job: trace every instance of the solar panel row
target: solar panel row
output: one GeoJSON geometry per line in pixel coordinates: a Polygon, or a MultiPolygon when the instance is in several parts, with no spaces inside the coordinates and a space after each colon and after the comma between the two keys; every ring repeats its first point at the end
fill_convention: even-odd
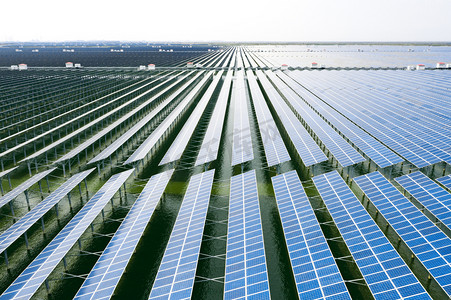
{"type": "Polygon", "coordinates": [[[336,264],[307,196],[303,188],[296,171],[291,171],[271,178],[281,219],[292,268],[299,296],[299,299],[351,299],[343,279],[336,264]]]}
{"type": "Polygon", "coordinates": [[[214,175],[214,170],[210,170],[193,176],[190,181],[184,198],[170,237],[150,294],[149,299],[188,299],[191,297],[200,249],[213,181],[214,175]]]}
{"type": "Polygon", "coordinates": [[[270,299],[270,295],[263,236],[260,213],[257,185],[255,170],[253,170],[242,174],[231,177],[229,208],[226,259],[224,289],[224,299],[270,299]]]}

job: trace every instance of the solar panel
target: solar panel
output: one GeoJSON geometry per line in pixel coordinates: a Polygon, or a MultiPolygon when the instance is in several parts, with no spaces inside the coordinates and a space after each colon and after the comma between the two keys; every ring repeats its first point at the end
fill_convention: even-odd
{"type": "Polygon", "coordinates": [[[204,76],[182,101],[178,104],[164,120],[158,126],[144,141],[133,153],[124,163],[124,165],[134,163],[143,160],[148,154],[155,146],[161,138],[164,133],[168,130],[173,123],[180,115],[184,110],[189,103],[194,99],[205,85],[212,75],[214,71],[211,71],[206,74],[202,71],[198,72],[196,76],[204,75],[204,76]]]}
{"type": "Polygon", "coordinates": [[[409,298],[430,299],[427,293],[379,228],[340,176],[336,170],[325,174],[313,177],[314,183],[320,194],[340,233],[363,276],[375,299],[405,299],[409,298]]]}
{"type": "Polygon", "coordinates": [[[440,178],[437,178],[436,181],[443,185],[445,187],[449,189],[450,191],[451,189],[451,174],[440,178]]]}
{"type": "Polygon", "coordinates": [[[190,181],[163,257],[150,294],[149,299],[188,299],[191,297],[203,233],[210,196],[214,175],[214,170],[210,170],[193,176],[190,181]]]}
{"type": "Polygon", "coordinates": [[[162,173],[152,176],[144,188],[112,238],[77,293],[74,299],[110,299],[129,261],[132,256],[139,241],[159,201],[173,173],[173,170],[169,170],[162,173]]]}
{"type": "Polygon", "coordinates": [[[227,74],[222,87],[219,95],[217,101],[215,108],[212,115],[206,132],[196,161],[195,166],[206,163],[216,160],[218,154],[221,135],[223,127],[225,115],[226,110],[228,101],[229,93],[232,81],[232,73],[230,70],[227,74]]]}
{"type": "Polygon", "coordinates": [[[0,172],[0,180],[4,177],[6,176],[19,167],[20,166],[16,166],[16,167],[11,168],[7,170],[0,172]]]}
{"type": "MultiPolygon", "coordinates": [[[[90,159],[89,163],[94,163],[100,161],[109,157],[131,138],[133,136],[146,125],[171,102],[187,87],[193,82],[194,82],[197,77],[197,75],[187,82],[154,108],[145,116],[107,147],[91,160],[90,159]]],[[[172,89],[182,81],[191,75],[188,73],[183,76],[159,92],[154,96],[146,102],[146,105],[150,103],[154,101],[172,89]]],[[[132,116],[145,106],[145,105],[141,105],[136,109],[135,109],[126,115],[124,120],[131,116],[132,116]]],[[[92,138],[90,143],[94,142],[98,139],[97,135],[92,138]]],[[[87,143],[86,142],[80,145],[80,150],[86,148],[83,144],[87,143]]],[[[114,127],[118,126],[122,121],[120,122],[114,122],[114,127]]],[[[73,151],[78,153],[80,151],[73,151]]],[[[64,157],[59,160],[62,161],[64,157]]]]}
{"type": "Polygon", "coordinates": [[[451,228],[451,194],[449,193],[425,175],[419,171],[396,178],[395,180],[423,206],[427,209],[450,230],[451,228]]]}
{"type": "Polygon", "coordinates": [[[30,211],[0,235],[0,253],[2,253],[34,224],[47,212],[85,178],[94,170],[94,168],[75,174],[47,197],[39,203],[30,211]]]}
{"type": "MultiPolygon", "coordinates": [[[[314,95],[307,91],[300,85],[284,73],[283,72],[279,72],[276,74],[292,87],[297,87],[296,91],[306,91],[302,95],[303,98],[326,119],[330,124],[336,128],[343,134],[356,146],[362,151],[373,161],[380,167],[383,168],[403,161],[403,159],[353,123],[336,111],[332,109],[314,95]]],[[[289,73],[294,75],[300,73],[289,73]]]]}
{"type": "Polygon", "coordinates": [[[257,183],[255,170],[253,170],[242,174],[231,177],[228,225],[226,263],[225,268],[224,299],[270,299],[270,295],[263,236],[260,214],[259,202],[257,190],[257,183]]]}
{"type": "Polygon", "coordinates": [[[0,198],[0,207],[2,207],[14,199],[23,192],[30,188],[33,185],[39,181],[47,176],[57,168],[51,168],[51,169],[41,172],[35,175],[24,182],[0,198]]]}
{"type": "Polygon", "coordinates": [[[291,171],[271,178],[282,223],[285,239],[290,257],[290,260],[299,296],[299,299],[307,299],[322,298],[351,299],[345,284],[326,241],[307,196],[303,188],[296,171],[291,171]]]}
{"type": "Polygon", "coordinates": [[[354,179],[355,182],[387,221],[416,256],[447,294],[451,296],[451,256],[449,252],[451,248],[451,240],[432,222],[423,214],[406,198],[386,179],[378,172],[374,172],[369,174],[358,177],[354,179]]]}
{"type": "Polygon", "coordinates": [[[212,82],[202,97],[197,103],[195,108],[175,139],[173,141],[170,147],[159,164],[161,165],[175,161],[180,159],[197,125],[215,90],[221,77],[222,77],[223,71],[219,71],[215,76],[212,82]]]}
{"type": "Polygon", "coordinates": [[[270,167],[290,160],[290,157],[284,143],[279,131],[266,103],[263,95],[259,87],[252,71],[248,70],[246,73],[256,113],[259,128],[268,165],[270,167]]]}
{"type": "MultiPolygon", "coordinates": [[[[257,71],[257,74],[262,85],[281,121],[301,159],[306,167],[311,166],[328,160],[325,155],[299,120],[294,114],[280,95],[265,76],[261,72],[257,71]]],[[[289,89],[279,78],[275,76],[273,72],[267,71],[266,73],[282,92],[286,89],[289,89]]]]}
{"type": "Polygon", "coordinates": [[[113,175],[69,222],[47,246],[15,280],[4,292],[0,298],[9,299],[17,299],[30,298],[68,252],[83,233],[121,186],[133,172],[133,169],[121,173],[113,175]]]}
{"type": "Polygon", "coordinates": [[[244,71],[238,71],[233,85],[231,99],[231,108],[233,108],[233,118],[234,122],[233,129],[232,154],[232,166],[252,160],[254,158],[251,134],[249,120],[249,116],[245,86],[244,75],[244,71]]]}

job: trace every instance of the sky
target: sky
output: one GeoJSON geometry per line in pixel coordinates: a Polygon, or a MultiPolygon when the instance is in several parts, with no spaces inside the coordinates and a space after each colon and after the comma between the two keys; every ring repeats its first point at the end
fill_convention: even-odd
{"type": "Polygon", "coordinates": [[[123,1],[87,0],[69,1],[61,0],[24,0],[20,1],[2,1],[0,21],[0,41],[56,41],[91,40],[140,41],[276,41],[280,42],[343,41],[432,41],[451,42],[451,19],[448,15],[451,10],[451,0],[263,0],[233,0],[219,1],[193,0],[189,1],[169,0],[140,1],[132,0],[123,1]]]}

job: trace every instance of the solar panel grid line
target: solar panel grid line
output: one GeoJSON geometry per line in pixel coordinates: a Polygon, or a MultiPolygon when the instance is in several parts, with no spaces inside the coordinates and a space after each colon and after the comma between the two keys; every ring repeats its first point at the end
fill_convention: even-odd
{"type": "MultiPolygon", "coordinates": [[[[377,164],[379,167],[383,168],[403,161],[403,159],[378,141],[337,112],[326,106],[322,101],[318,99],[316,95],[305,93],[303,98],[311,105],[313,109],[316,109],[323,118],[338,130],[358,148],[377,164]]],[[[293,85],[299,84],[282,72],[278,72],[277,75],[287,81],[291,81],[293,85]]]]}
{"type": "MultiPolygon", "coordinates": [[[[283,124],[301,159],[306,166],[310,166],[329,160],[311,136],[291,110],[281,96],[275,89],[264,75],[257,71],[257,74],[267,94],[270,101],[277,112],[283,124]]],[[[266,75],[270,78],[281,92],[288,88],[279,78],[275,77],[274,73],[270,71],[266,71],[266,75]]]]}
{"type": "Polygon", "coordinates": [[[143,160],[154,147],[158,142],[162,136],[175,120],[179,115],[194,98],[200,91],[203,86],[207,83],[213,72],[212,70],[206,74],[202,71],[197,74],[198,76],[204,75],[205,76],[191,89],[189,93],[169,114],[158,126],[141,144],[133,153],[124,163],[124,165],[134,163],[143,160]]]}
{"type": "Polygon", "coordinates": [[[223,71],[219,71],[214,77],[212,82],[202,97],[196,104],[196,106],[188,119],[182,128],[179,132],[177,136],[172,142],[171,146],[166,152],[159,164],[160,165],[166,164],[180,159],[198,123],[202,116],[204,111],[212,97],[215,90],[222,76],[223,71]]]}
{"type": "Polygon", "coordinates": [[[263,96],[260,90],[254,75],[249,69],[246,73],[254,105],[261,136],[268,165],[270,167],[290,160],[290,157],[275,123],[263,96]]]}
{"type": "Polygon", "coordinates": [[[280,175],[272,177],[272,181],[286,242],[290,257],[290,261],[298,292],[300,299],[329,298],[351,299],[343,279],[341,275],[324,236],[300,181],[295,171],[291,171],[280,175]]]}
{"type": "Polygon", "coordinates": [[[14,199],[23,192],[27,190],[33,185],[53,172],[56,168],[51,168],[51,169],[40,172],[30,178],[0,198],[0,207],[2,207],[14,199]]]}
{"type": "Polygon", "coordinates": [[[1,295],[0,299],[27,299],[31,297],[50,274],[61,260],[68,252],[99,213],[119,188],[133,172],[133,169],[113,175],[87,203],[83,207],[58,234],[1,295]]]}
{"type": "MultiPolygon", "coordinates": [[[[103,150],[96,156],[87,163],[94,163],[100,161],[109,157],[127,141],[147,124],[170,103],[187,87],[196,80],[197,75],[189,80],[181,87],[160,103],[145,116],[129,129],[122,135],[117,139],[112,142],[108,147],[103,150]]],[[[148,101],[149,103],[157,99],[189,76],[189,74],[184,74],[186,75],[171,84],[160,92],[159,92],[148,101]]],[[[134,110],[131,115],[133,115],[140,110],[134,110]]]]}
{"type": "Polygon", "coordinates": [[[314,183],[356,263],[373,295],[377,299],[431,299],[430,297],[382,232],[360,202],[352,192],[336,170],[325,174],[313,177],[314,183]]]}
{"type": "Polygon", "coordinates": [[[34,224],[47,212],[77,185],[91,173],[95,169],[91,169],[75,174],[39,203],[30,211],[0,235],[0,253],[2,253],[34,224]]]}
{"type": "Polygon", "coordinates": [[[374,172],[369,174],[358,177],[354,179],[355,182],[400,237],[406,244],[419,261],[448,295],[451,295],[451,255],[449,251],[451,248],[451,240],[432,222],[424,215],[387,180],[378,172],[374,172]]]}
{"type": "Polygon", "coordinates": [[[198,156],[196,160],[195,166],[206,163],[216,160],[218,154],[221,135],[223,127],[224,122],[225,114],[227,107],[228,100],[230,88],[232,83],[232,72],[228,71],[216,103],[215,107],[205,134],[204,139],[200,148],[198,156]]]}
{"type": "Polygon", "coordinates": [[[451,173],[450,175],[444,176],[436,179],[436,181],[440,183],[442,185],[449,190],[451,190],[451,173]]]}
{"type": "Polygon", "coordinates": [[[149,299],[173,298],[178,299],[187,299],[191,297],[203,233],[214,175],[214,170],[210,170],[193,176],[190,181],[181,206],[170,237],[158,271],[150,293],[149,299]]]}
{"type": "Polygon", "coordinates": [[[114,235],[90,272],[75,296],[74,299],[109,299],[112,295],[128,263],[132,256],[135,249],[138,244],[143,233],[174,171],[175,170],[169,170],[151,177],[131,208],[114,235]]]}
{"type": "Polygon", "coordinates": [[[245,88],[244,71],[237,71],[236,78],[233,84],[232,95],[233,121],[232,159],[232,166],[246,162],[254,159],[252,140],[249,119],[249,113],[247,104],[247,100],[245,88]]]}
{"type": "Polygon", "coordinates": [[[231,177],[229,208],[225,272],[224,291],[224,299],[248,298],[251,299],[270,299],[269,283],[267,274],[266,259],[261,221],[256,177],[255,170],[231,177]]]}
{"type": "Polygon", "coordinates": [[[451,230],[451,194],[446,191],[425,175],[419,171],[395,178],[394,180],[399,184],[423,206],[438,220],[444,224],[448,230],[451,230]]]}

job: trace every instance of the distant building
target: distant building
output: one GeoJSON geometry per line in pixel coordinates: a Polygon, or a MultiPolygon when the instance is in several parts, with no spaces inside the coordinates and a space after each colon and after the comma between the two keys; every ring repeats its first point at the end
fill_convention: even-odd
{"type": "Polygon", "coordinates": [[[18,69],[21,70],[27,70],[28,68],[27,64],[19,64],[18,69]]]}
{"type": "Polygon", "coordinates": [[[447,68],[451,68],[451,63],[447,63],[447,68]]]}
{"type": "Polygon", "coordinates": [[[15,52],[22,52],[22,50],[20,49],[15,49],[15,52]]]}
{"type": "Polygon", "coordinates": [[[155,64],[149,64],[148,66],[148,70],[155,70],[155,64]]]}
{"type": "Polygon", "coordinates": [[[317,68],[318,66],[319,65],[315,62],[312,62],[311,67],[312,68],[317,68]]]}
{"type": "Polygon", "coordinates": [[[17,65],[11,65],[10,69],[13,70],[18,70],[19,68],[19,66],[17,65]]]}
{"type": "Polygon", "coordinates": [[[425,70],[425,65],[423,64],[419,64],[416,66],[416,70],[425,70]]]}
{"type": "Polygon", "coordinates": [[[194,65],[196,66],[194,67],[198,68],[202,68],[204,66],[202,64],[198,63],[194,65]]]}
{"type": "Polygon", "coordinates": [[[281,66],[281,70],[287,70],[288,69],[288,65],[286,64],[282,64],[281,66]]]}
{"type": "Polygon", "coordinates": [[[82,68],[81,64],[79,63],[75,63],[74,67],[75,65],[75,68],[82,68]]]}
{"type": "Polygon", "coordinates": [[[443,62],[439,62],[436,64],[436,68],[446,68],[446,64],[443,62]]]}
{"type": "Polygon", "coordinates": [[[138,68],[138,70],[146,70],[146,66],[144,65],[140,65],[138,68]]]}
{"type": "Polygon", "coordinates": [[[187,65],[188,68],[193,68],[194,66],[193,62],[188,62],[187,65]]]}
{"type": "Polygon", "coordinates": [[[39,49],[33,49],[32,52],[39,52],[39,49]]]}
{"type": "Polygon", "coordinates": [[[66,68],[73,68],[74,66],[72,62],[66,62],[65,65],[66,68]]]}
{"type": "Polygon", "coordinates": [[[415,70],[416,67],[412,65],[408,65],[410,66],[407,66],[406,70],[410,71],[415,70]]]}

